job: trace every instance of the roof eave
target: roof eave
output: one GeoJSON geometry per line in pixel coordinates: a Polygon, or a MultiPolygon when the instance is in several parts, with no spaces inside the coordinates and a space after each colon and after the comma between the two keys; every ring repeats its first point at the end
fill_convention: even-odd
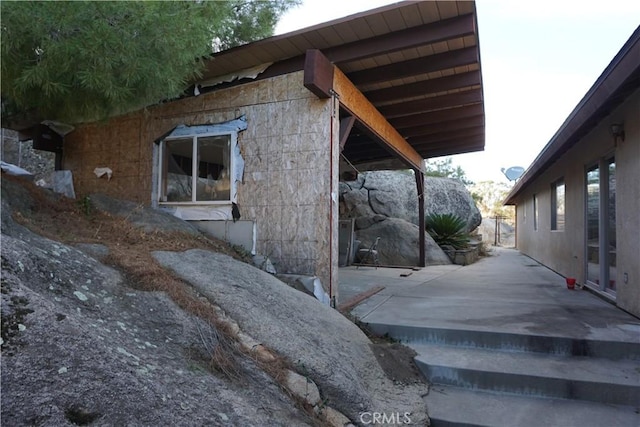
{"type": "Polygon", "coordinates": [[[640,74],[640,25],[634,32],[565,121],[518,181],[504,201],[503,205],[514,205],[517,197],[529,183],[535,179],[555,161],[557,155],[563,153],[580,139],[575,137],[577,133],[583,135],[594,127],[593,118],[600,116],[604,107],[613,100],[616,106],[621,104],[626,96],[620,96],[620,91],[628,90],[629,94],[633,91],[625,87],[627,83],[637,78],[640,74]]]}

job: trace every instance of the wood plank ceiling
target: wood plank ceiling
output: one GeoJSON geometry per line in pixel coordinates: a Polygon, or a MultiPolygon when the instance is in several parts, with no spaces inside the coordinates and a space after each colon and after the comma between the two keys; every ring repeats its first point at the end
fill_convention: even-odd
{"type": "MultiPolygon", "coordinates": [[[[336,64],[388,121],[423,158],[442,156],[484,150],[485,135],[483,94],[475,3],[471,1],[406,1],[227,50],[213,55],[201,82],[266,63],[274,63],[255,79],[263,79],[303,69],[305,53],[309,49],[320,49],[329,60],[336,64]]],[[[380,164],[402,166],[393,162],[393,155],[356,123],[347,140],[343,153],[352,164],[380,164]]],[[[246,78],[216,86],[212,90],[252,81],[246,78]]]]}

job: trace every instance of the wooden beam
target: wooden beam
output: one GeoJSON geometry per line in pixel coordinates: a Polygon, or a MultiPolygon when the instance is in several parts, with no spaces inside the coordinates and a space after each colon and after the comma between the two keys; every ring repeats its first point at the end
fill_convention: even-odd
{"type": "MultiPolygon", "coordinates": [[[[474,148],[470,151],[477,151],[474,149],[484,147],[485,139],[483,134],[479,136],[435,144],[427,144],[420,146],[412,146],[423,158],[434,157],[434,154],[441,155],[462,153],[467,148],[474,148]]],[[[367,146],[354,147],[350,143],[346,145],[344,152],[346,157],[353,163],[378,160],[388,157],[388,151],[376,144],[371,143],[367,146]]]]}
{"type": "Polygon", "coordinates": [[[484,114],[467,118],[464,120],[454,120],[428,125],[423,125],[412,127],[402,129],[402,133],[405,137],[410,139],[411,137],[436,134],[436,133],[449,132],[454,130],[478,127],[484,128],[484,114]]]}
{"type": "Polygon", "coordinates": [[[429,158],[454,155],[480,151],[484,151],[484,143],[473,146],[465,146],[458,148],[454,149],[450,148],[433,150],[428,150],[424,152],[425,158],[429,158]]]}
{"type": "Polygon", "coordinates": [[[338,311],[345,313],[352,309],[354,307],[359,304],[366,299],[385,289],[385,287],[377,285],[373,288],[361,293],[356,295],[347,301],[343,303],[338,306],[338,311]]]}
{"type": "Polygon", "coordinates": [[[325,55],[334,63],[349,62],[417,47],[453,39],[462,38],[466,36],[475,34],[476,30],[474,13],[464,15],[424,25],[413,27],[379,36],[340,45],[324,50],[325,55]]]}
{"type": "Polygon", "coordinates": [[[397,99],[409,98],[414,96],[439,93],[454,89],[459,89],[481,85],[481,77],[479,69],[469,72],[438,78],[421,81],[409,84],[370,91],[365,92],[368,99],[373,103],[393,101],[397,99]]]}
{"type": "Polygon", "coordinates": [[[371,103],[355,86],[338,67],[334,67],[333,87],[339,98],[341,106],[351,114],[355,116],[369,131],[377,137],[382,145],[396,155],[411,168],[420,170],[424,170],[424,163],[423,159],[407,142],[398,132],[371,103]]]}
{"type": "Polygon", "coordinates": [[[362,85],[382,82],[425,74],[432,72],[446,70],[479,62],[478,53],[478,49],[474,46],[433,55],[427,56],[405,61],[396,62],[386,65],[354,72],[347,74],[348,78],[356,85],[362,85]]]}
{"type": "Polygon", "coordinates": [[[340,145],[340,151],[343,150],[349,136],[351,130],[356,120],[354,116],[348,116],[340,119],[340,137],[339,141],[340,145]]]}
{"type": "Polygon", "coordinates": [[[404,102],[378,107],[378,109],[385,117],[390,118],[448,108],[478,103],[482,102],[482,90],[479,88],[446,95],[442,95],[414,101],[404,102]]]}
{"type": "Polygon", "coordinates": [[[485,130],[484,127],[472,127],[474,128],[461,129],[450,132],[446,132],[425,136],[408,138],[408,140],[412,146],[416,147],[425,145],[442,143],[467,139],[467,138],[481,136],[485,134],[485,130]]]}
{"type": "MultiPolygon", "coordinates": [[[[476,33],[475,13],[468,14],[390,33],[323,49],[324,55],[332,62],[336,64],[355,61],[399,51],[454,39],[460,39],[476,33]]],[[[305,55],[298,55],[275,63],[255,78],[256,81],[301,70],[304,66],[305,55]]],[[[245,46],[241,46],[223,51],[212,55],[212,60],[206,61],[206,68],[201,79],[207,79],[217,76],[220,72],[216,68],[216,58],[232,57],[238,54],[238,50],[247,50],[245,46]]],[[[228,87],[238,85],[238,81],[224,83],[217,87],[228,87]]],[[[264,41],[253,42],[252,45],[258,47],[262,44],[269,44],[271,39],[264,41]]]]}
{"type": "Polygon", "coordinates": [[[421,126],[443,122],[454,120],[459,120],[483,114],[483,104],[475,104],[473,105],[467,106],[412,115],[391,119],[390,122],[394,127],[399,129],[412,127],[420,125],[421,126]]]}
{"type": "Polygon", "coordinates": [[[391,158],[393,159],[386,158],[386,159],[370,161],[363,160],[361,161],[352,162],[355,166],[356,164],[359,171],[378,170],[395,170],[406,169],[406,165],[397,158],[391,158]]]}
{"type": "Polygon", "coordinates": [[[454,149],[467,146],[476,146],[484,143],[485,139],[484,134],[453,140],[435,143],[429,143],[417,145],[414,145],[415,149],[420,152],[423,152],[449,148],[454,149]]]}
{"type": "MultiPolygon", "coordinates": [[[[470,128],[463,128],[447,131],[434,134],[405,138],[414,148],[418,149],[419,146],[424,145],[458,140],[473,136],[484,135],[485,129],[482,125],[470,128]]],[[[356,137],[351,136],[349,139],[349,147],[353,149],[361,148],[371,144],[371,138],[363,135],[356,137]]]]}
{"type": "Polygon", "coordinates": [[[317,49],[309,49],[306,53],[304,68],[304,78],[303,85],[321,99],[326,99],[331,97],[331,91],[333,87],[333,64],[317,49]]]}

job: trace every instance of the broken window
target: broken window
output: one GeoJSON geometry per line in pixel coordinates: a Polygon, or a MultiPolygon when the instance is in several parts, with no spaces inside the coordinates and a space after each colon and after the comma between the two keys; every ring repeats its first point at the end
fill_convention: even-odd
{"type": "Polygon", "coordinates": [[[231,148],[235,134],[223,134],[221,135],[203,135],[183,136],[165,139],[162,144],[161,189],[160,202],[231,202],[232,172],[233,164],[231,156],[231,148]]]}

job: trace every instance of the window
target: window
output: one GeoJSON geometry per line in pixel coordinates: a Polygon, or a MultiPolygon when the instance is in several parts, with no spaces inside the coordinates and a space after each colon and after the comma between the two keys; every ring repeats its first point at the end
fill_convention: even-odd
{"type": "Polygon", "coordinates": [[[551,185],[551,230],[560,231],[564,230],[565,224],[565,186],[564,179],[560,179],[551,185]]]}
{"type": "Polygon", "coordinates": [[[538,212],[538,201],[537,196],[535,193],[533,196],[533,226],[534,230],[538,231],[538,217],[539,219],[538,212]]]}
{"type": "Polygon", "coordinates": [[[227,134],[190,135],[166,138],[161,144],[161,176],[160,201],[170,203],[190,203],[203,202],[208,203],[223,202],[230,203],[232,191],[233,163],[231,153],[231,148],[234,143],[235,134],[227,134]]]}

